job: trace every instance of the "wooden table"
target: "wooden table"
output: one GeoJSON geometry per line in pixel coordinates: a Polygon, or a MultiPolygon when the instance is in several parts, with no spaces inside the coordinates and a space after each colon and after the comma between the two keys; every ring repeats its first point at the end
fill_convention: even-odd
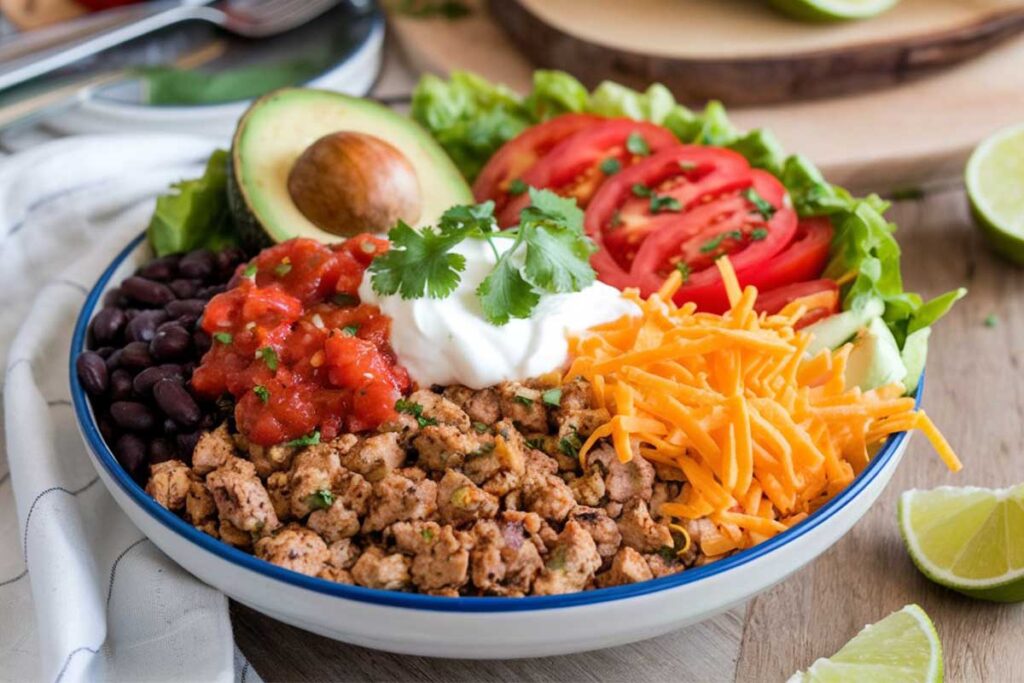
{"type": "MultiPolygon", "coordinates": [[[[237,642],[264,680],[425,681],[719,681],[781,681],[819,656],[829,656],[862,627],[911,602],[920,604],[934,619],[944,643],[947,681],[1024,681],[1024,652],[1020,647],[1024,624],[1024,607],[977,603],[930,583],[915,570],[903,548],[894,514],[898,493],[912,487],[929,488],[945,484],[1003,486],[1024,480],[1024,461],[1018,452],[1024,441],[1024,388],[1020,366],[1024,359],[1024,273],[993,256],[970,221],[964,192],[959,187],[895,205],[890,217],[899,224],[906,286],[930,296],[962,284],[971,292],[941,324],[932,338],[924,406],[960,453],[966,468],[958,475],[950,475],[922,437],[914,439],[892,482],[877,504],[843,540],[809,566],[747,604],[704,623],[645,642],[590,653],[543,659],[495,661],[447,660],[393,655],[338,643],[283,624],[236,604],[231,607],[237,642]],[[995,327],[984,324],[990,314],[997,316],[995,327]]],[[[403,80],[393,60],[383,88],[393,94],[403,80]]]]}

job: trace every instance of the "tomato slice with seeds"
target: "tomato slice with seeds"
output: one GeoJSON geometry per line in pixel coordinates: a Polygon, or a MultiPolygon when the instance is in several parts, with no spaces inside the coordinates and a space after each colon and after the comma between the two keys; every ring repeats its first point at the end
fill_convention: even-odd
{"type": "Polygon", "coordinates": [[[509,192],[509,184],[521,178],[523,174],[560,142],[569,136],[606,119],[600,116],[588,114],[565,114],[529,128],[516,137],[502,145],[488,161],[473,183],[473,193],[477,203],[492,199],[495,203],[495,214],[501,213],[512,197],[509,192]]]}
{"type": "Polygon", "coordinates": [[[756,286],[760,292],[767,292],[792,283],[816,280],[824,270],[829,259],[831,243],[834,232],[831,220],[827,217],[800,219],[793,239],[787,247],[755,272],[749,274],[743,279],[743,284],[756,286]]]}
{"type": "Polygon", "coordinates": [[[809,310],[797,321],[795,328],[800,329],[838,312],[840,304],[839,287],[835,281],[828,279],[806,281],[797,281],[766,292],[759,292],[758,298],[755,304],[755,310],[769,314],[777,313],[794,300],[825,292],[833,294],[826,306],[818,306],[809,310]]]}
{"type": "MultiPolygon", "coordinates": [[[[680,145],[671,131],[652,123],[622,118],[608,119],[584,128],[560,142],[521,176],[524,186],[550,190],[562,196],[575,198],[581,209],[585,207],[604,182],[636,163],[641,162],[663,149],[680,145]],[[607,161],[616,167],[616,172],[610,175],[601,169],[607,161]]],[[[517,223],[520,211],[529,204],[529,197],[524,193],[511,200],[497,216],[499,224],[507,227],[517,223]]]]}

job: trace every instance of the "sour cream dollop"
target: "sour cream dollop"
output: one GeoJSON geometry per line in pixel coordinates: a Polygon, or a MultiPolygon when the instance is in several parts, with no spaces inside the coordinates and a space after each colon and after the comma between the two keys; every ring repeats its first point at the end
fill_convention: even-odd
{"type": "MultiPolygon", "coordinates": [[[[568,358],[568,335],[582,332],[591,327],[618,319],[625,315],[640,315],[639,308],[613,287],[597,282],[578,292],[562,294],[544,294],[529,319],[513,319],[501,327],[490,324],[483,315],[475,290],[493,269],[497,259],[486,241],[468,238],[454,249],[466,257],[466,266],[457,289],[445,299],[424,298],[404,300],[399,295],[379,296],[371,286],[372,272],[365,272],[359,291],[361,301],[378,306],[391,320],[390,341],[399,361],[420,386],[460,384],[477,389],[508,381],[530,378],[561,368],[568,358]]],[[[511,247],[511,240],[495,239],[498,250],[511,247]]]]}

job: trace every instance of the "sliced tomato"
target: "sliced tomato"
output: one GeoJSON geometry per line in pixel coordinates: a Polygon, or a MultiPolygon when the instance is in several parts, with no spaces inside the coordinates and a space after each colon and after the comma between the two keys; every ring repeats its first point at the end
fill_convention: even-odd
{"type": "Polygon", "coordinates": [[[509,184],[518,179],[541,158],[564,139],[582,129],[603,121],[603,117],[587,114],[565,114],[529,128],[506,143],[491,157],[473,183],[473,193],[477,202],[494,200],[496,216],[510,201],[509,184]]]}
{"type": "Polygon", "coordinates": [[[787,247],[762,268],[748,274],[741,280],[742,284],[755,286],[763,293],[788,284],[814,280],[820,277],[826,266],[829,259],[831,243],[834,232],[831,221],[828,217],[818,217],[800,220],[793,240],[787,247]]]}
{"type": "Polygon", "coordinates": [[[826,305],[812,307],[797,323],[795,327],[799,329],[838,312],[840,303],[839,288],[835,281],[828,279],[794,282],[769,291],[759,293],[755,306],[756,311],[771,314],[778,313],[787,305],[795,300],[826,292],[831,294],[826,305]]]}
{"type": "MultiPolygon", "coordinates": [[[[622,118],[608,119],[586,127],[561,141],[521,176],[524,186],[549,189],[563,196],[575,198],[580,208],[585,208],[606,178],[614,178],[616,174],[610,176],[601,168],[605,161],[613,160],[619,168],[625,169],[659,151],[679,144],[674,135],[666,129],[651,123],[622,118]],[[635,140],[634,151],[630,151],[628,142],[635,140]]],[[[509,226],[517,223],[519,212],[529,204],[529,198],[525,193],[511,200],[497,216],[500,225],[509,226]]]]}

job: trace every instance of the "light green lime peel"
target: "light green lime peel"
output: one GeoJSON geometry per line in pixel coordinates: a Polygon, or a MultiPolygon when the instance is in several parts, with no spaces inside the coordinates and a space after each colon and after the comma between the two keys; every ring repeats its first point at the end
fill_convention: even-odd
{"type": "Polygon", "coordinates": [[[841,21],[870,18],[891,9],[899,0],[769,0],[771,6],[791,17],[802,21],[819,22],[841,21]]]}
{"type": "Polygon", "coordinates": [[[981,144],[972,155],[967,165],[965,181],[974,216],[996,251],[1015,262],[1024,264],[1024,124],[998,132],[981,144]]]}
{"type": "Polygon", "coordinates": [[[899,503],[899,523],[905,544],[915,564],[932,581],[972,597],[999,602],[1024,602],[1024,484],[1006,489],[988,489],[973,487],[942,487],[928,491],[911,490],[902,494],[899,503]]]}
{"type": "Polygon", "coordinates": [[[901,682],[940,683],[943,679],[943,667],[941,643],[933,623],[921,608],[912,604],[865,628],[831,658],[818,660],[808,669],[793,675],[787,683],[894,683],[901,682]]]}

